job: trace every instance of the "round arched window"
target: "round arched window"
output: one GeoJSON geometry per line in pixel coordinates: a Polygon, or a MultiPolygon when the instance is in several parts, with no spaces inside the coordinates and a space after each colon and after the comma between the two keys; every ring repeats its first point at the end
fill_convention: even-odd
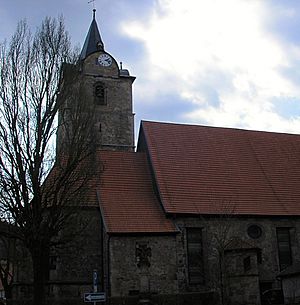
{"type": "Polygon", "coordinates": [[[260,238],[262,234],[262,230],[260,226],[256,225],[250,225],[247,230],[247,233],[250,238],[256,239],[260,238]]]}

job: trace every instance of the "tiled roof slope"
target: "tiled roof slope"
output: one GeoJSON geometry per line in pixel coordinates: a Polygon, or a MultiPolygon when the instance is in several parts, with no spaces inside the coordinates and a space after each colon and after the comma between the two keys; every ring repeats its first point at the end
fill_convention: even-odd
{"type": "Polygon", "coordinates": [[[201,126],[164,123],[148,122],[143,121],[139,141],[146,143],[154,173],[164,209],[168,213],[207,214],[216,214],[233,213],[241,215],[300,215],[300,136],[296,135],[201,126]]]}
{"type": "Polygon", "coordinates": [[[151,176],[148,166],[145,153],[103,151],[99,151],[98,155],[101,172],[99,172],[99,182],[97,187],[101,211],[104,219],[106,229],[108,233],[176,233],[175,227],[171,221],[166,218],[153,190],[151,176]]]}

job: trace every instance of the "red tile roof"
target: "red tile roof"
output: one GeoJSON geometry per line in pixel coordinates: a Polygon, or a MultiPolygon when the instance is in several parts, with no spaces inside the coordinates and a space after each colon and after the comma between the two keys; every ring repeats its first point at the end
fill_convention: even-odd
{"type": "Polygon", "coordinates": [[[300,136],[296,135],[201,126],[150,122],[142,122],[142,130],[140,136],[140,151],[144,138],[150,158],[164,210],[168,213],[209,214],[216,214],[233,213],[241,215],[300,215],[300,136]]]}
{"type": "Polygon", "coordinates": [[[97,187],[101,211],[105,224],[108,233],[172,233],[176,232],[175,227],[171,221],[165,217],[164,213],[154,193],[150,172],[145,153],[103,151],[99,151],[97,156],[102,168],[99,173],[99,182],[97,187]]]}

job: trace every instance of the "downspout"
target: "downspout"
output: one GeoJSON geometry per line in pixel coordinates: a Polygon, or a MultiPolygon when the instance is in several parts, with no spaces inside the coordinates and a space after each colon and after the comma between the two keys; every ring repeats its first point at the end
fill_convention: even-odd
{"type": "Polygon", "coordinates": [[[111,236],[109,235],[108,234],[107,243],[107,249],[106,253],[107,257],[107,277],[106,281],[107,291],[108,296],[111,297],[111,274],[110,269],[111,271],[110,264],[110,240],[111,236]]]}
{"type": "Polygon", "coordinates": [[[103,274],[104,272],[105,263],[104,260],[104,255],[106,256],[107,268],[105,268],[105,272],[107,275],[105,279],[105,284],[103,278],[103,285],[107,294],[108,297],[112,296],[111,295],[110,275],[110,257],[109,253],[110,241],[110,236],[108,232],[107,226],[106,224],[103,216],[104,214],[101,207],[100,202],[100,194],[97,190],[97,196],[100,209],[100,211],[102,219],[102,233],[103,231],[102,240],[102,254],[103,274]],[[104,243],[106,243],[106,250],[104,254],[104,251],[104,243]],[[107,238],[104,238],[106,234],[107,238]]]}

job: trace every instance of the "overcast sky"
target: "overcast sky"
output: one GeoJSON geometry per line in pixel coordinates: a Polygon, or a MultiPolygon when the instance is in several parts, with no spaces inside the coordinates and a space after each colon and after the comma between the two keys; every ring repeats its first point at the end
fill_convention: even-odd
{"type": "MultiPolygon", "coordinates": [[[[284,132],[300,133],[300,1],[295,0],[95,0],[97,22],[107,51],[137,78],[134,84],[134,105],[137,127],[140,119],[198,124],[284,132]]],[[[45,16],[56,17],[62,14],[74,45],[82,45],[92,18],[93,5],[86,0],[0,0],[0,41],[11,36],[19,19],[26,18],[33,31],[45,16]]]]}

